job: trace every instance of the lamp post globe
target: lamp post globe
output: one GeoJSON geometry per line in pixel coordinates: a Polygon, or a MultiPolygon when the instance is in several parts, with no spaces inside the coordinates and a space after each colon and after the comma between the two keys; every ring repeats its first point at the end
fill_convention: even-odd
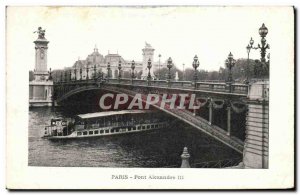
{"type": "Polygon", "coordinates": [[[264,22],[261,27],[259,29],[259,33],[261,37],[265,37],[268,33],[268,29],[265,25],[264,22]]]}
{"type": "Polygon", "coordinates": [[[251,48],[252,47],[248,44],[246,48],[247,50],[248,55],[249,55],[251,48]]]}
{"type": "Polygon", "coordinates": [[[250,43],[251,49],[254,43],[254,41],[252,37],[251,36],[250,43]]]}
{"type": "Polygon", "coordinates": [[[228,60],[231,61],[233,58],[233,54],[230,52],[228,56],[228,60]]]}
{"type": "Polygon", "coordinates": [[[246,48],[247,50],[247,60],[246,75],[246,79],[245,83],[248,84],[249,84],[249,76],[248,78],[249,72],[249,66],[250,66],[249,62],[250,64],[249,60],[249,56],[252,46],[254,42],[252,38],[251,38],[250,42],[250,46],[249,43],[246,48]]]}
{"type": "Polygon", "coordinates": [[[197,55],[194,56],[193,65],[194,69],[197,69],[199,65],[199,63],[197,55]]]}

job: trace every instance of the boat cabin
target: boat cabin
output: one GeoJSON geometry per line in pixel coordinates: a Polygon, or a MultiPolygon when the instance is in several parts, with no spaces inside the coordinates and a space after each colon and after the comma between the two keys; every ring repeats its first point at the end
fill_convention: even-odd
{"type": "Polygon", "coordinates": [[[78,115],[75,118],[75,130],[79,130],[90,129],[105,127],[124,126],[130,126],[136,124],[138,124],[156,122],[157,114],[159,112],[147,110],[123,110],[121,111],[108,111],[104,112],[90,113],[78,115]]]}

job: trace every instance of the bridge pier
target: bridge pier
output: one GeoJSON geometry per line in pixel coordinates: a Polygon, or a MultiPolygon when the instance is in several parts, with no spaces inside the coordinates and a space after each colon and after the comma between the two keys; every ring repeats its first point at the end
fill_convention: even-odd
{"type": "Polygon", "coordinates": [[[269,132],[269,81],[261,81],[251,84],[248,96],[248,110],[246,118],[246,137],[243,154],[243,164],[245,168],[268,168],[268,159],[269,157],[268,152],[269,138],[268,140],[269,132]]]}

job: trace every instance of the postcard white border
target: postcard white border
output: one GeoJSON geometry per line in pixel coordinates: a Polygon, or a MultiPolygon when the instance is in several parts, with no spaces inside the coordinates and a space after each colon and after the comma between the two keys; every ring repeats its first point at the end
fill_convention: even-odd
{"type": "MultiPolygon", "coordinates": [[[[6,66],[7,76],[6,100],[7,108],[7,128],[6,132],[7,136],[7,187],[17,189],[241,189],[288,188],[293,186],[294,178],[294,34],[293,7],[268,7],[265,9],[273,9],[275,15],[272,15],[278,24],[278,28],[272,30],[284,45],[271,45],[272,48],[270,90],[270,168],[261,170],[253,169],[247,169],[243,170],[237,169],[171,169],[145,168],[141,169],[133,168],[73,168],[27,167],[28,151],[28,136],[27,132],[28,124],[28,69],[24,65],[14,66],[9,65],[10,60],[8,57],[6,66]],[[184,175],[185,179],[172,181],[166,180],[111,180],[111,174],[132,174],[147,175],[151,174],[164,175],[184,175]],[[284,10],[288,14],[284,16],[277,13],[284,10]],[[291,18],[287,22],[286,17],[291,18]]],[[[7,52],[14,48],[9,48],[9,42],[7,42],[7,52]]]]}

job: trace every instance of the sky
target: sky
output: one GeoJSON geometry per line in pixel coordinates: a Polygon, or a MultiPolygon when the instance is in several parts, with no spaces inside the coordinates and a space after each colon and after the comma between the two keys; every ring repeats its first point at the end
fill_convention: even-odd
{"type": "MultiPolygon", "coordinates": [[[[200,69],[211,70],[218,70],[220,66],[224,67],[224,62],[231,51],[235,59],[247,57],[246,47],[251,37],[255,40],[255,46],[260,40],[258,29],[264,22],[270,31],[266,38],[272,49],[272,26],[276,25],[276,21],[272,20],[272,8],[260,7],[137,7],[8,7],[7,12],[7,56],[12,58],[11,63],[28,67],[28,70],[33,70],[35,62],[35,53],[33,41],[37,39],[37,34],[32,33],[40,26],[46,30],[46,39],[50,41],[48,51],[48,68],[57,69],[72,66],[78,58],[85,59],[91,53],[96,45],[100,53],[104,55],[108,53],[118,53],[126,60],[142,61],[142,49],[148,42],[155,49],[154,60],[158,62],[158,55],[161,54],[161,62],[171,57],[175,65],[181,70],[183,62],[186,68],[192,68],[193,56],[198,55],[200,63],[200,69]]],[[[249,58],[259,58],[259,51],[252,50],[249,58]]]]}

